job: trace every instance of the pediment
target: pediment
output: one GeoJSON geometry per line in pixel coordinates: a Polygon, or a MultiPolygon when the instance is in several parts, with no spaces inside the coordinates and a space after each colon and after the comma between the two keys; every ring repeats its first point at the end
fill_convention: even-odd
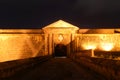
{"type": "Polygon", "coordinates": [[[62,20],[59,20],[49,25],[44,27],[43,29],[45,29],[52,28],[50,29],[57,28],[69,28],[80,29],[78,27],[71,24],[67,22],[62,20]]]}

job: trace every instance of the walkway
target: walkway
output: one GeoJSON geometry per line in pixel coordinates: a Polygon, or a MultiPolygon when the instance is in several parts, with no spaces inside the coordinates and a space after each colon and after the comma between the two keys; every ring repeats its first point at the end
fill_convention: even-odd
{"type": "Polygon", "coordinates": [[[67,58],[54,58],[44,63],[39,65],[34,68],[29,70],[29,71],[22,73],[20,74],[22,75],[19,75],[9,80],[106,80],[102,78],[103,77],[97,74],[92,71],[88,70],[82,66],[73,62],[73,61],[67,58]]]}

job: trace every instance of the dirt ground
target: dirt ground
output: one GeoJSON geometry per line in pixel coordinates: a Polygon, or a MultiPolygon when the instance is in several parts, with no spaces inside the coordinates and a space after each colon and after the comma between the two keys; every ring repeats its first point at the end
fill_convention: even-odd
{"type": "Polygon", "coordinates": [[[17,76],[13,76],[13,77],[9,79],[12,80],[106,80],[102,77],[104,76],[99,75],[96,73],[83,66],[72,61],[71,59],[67,58],[52,58],[52,59],[42,64],[38,65],[35,67],[30,69],[25,72],[22,73],[22,72],[18,75],[17,76]]]}

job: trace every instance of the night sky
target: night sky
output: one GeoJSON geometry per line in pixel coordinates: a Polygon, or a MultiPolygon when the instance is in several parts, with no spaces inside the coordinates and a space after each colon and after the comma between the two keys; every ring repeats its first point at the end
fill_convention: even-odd
{"type": "Polygon", "coordinates": [[[119,28],[120,26],[120,1],[118,0],[0,0],[0,27],[1,29],[6,28],[13,29],[17,29],[36,28],[41,28],[47,25],[60,19],[64,20],[81,28],[119,28]]]}

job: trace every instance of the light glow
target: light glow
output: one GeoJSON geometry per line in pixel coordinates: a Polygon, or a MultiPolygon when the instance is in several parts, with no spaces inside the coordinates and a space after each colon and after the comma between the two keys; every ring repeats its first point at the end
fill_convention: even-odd
{"type": "Polygon", "coordinates": [[[86,49],[95,49],[96,47],[92,45],[88,45],[87,47],[86,45],[86,49]]]}
{"type": "Polygon", "coordinates": [[[87,50],[91,49],[95,50],[93,49],[96,49],[96,45],[94,44],[85,44],[84,43],[83,48],[87,50]]]}
{"type": "Polygon", "coordinates": [[[101,46],[102,49],[106,51],[109,51],[113,49],[113,43],[102,43],[101,46]]]}
{"type": "Polygon", "coordinates": [[[0,38],[2,41],[6,40],[11,36],[0,36],[0,38]]]}

